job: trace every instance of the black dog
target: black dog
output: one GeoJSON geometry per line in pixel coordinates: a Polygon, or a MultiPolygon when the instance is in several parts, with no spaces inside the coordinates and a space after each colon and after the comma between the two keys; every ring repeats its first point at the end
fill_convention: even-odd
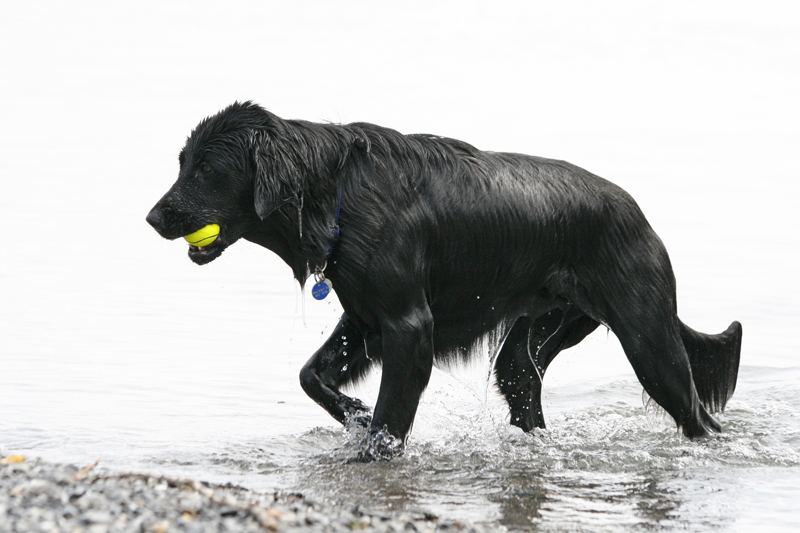
{"type": "Polygon", "coordinates": [[[493,367],[498,386],[510,406],[512,424],[527,431],[544,426],[540,397],[543,375],[555,356],[604,324],[616,334],[645,391],[673,417],[686,436],[695,439],[721,427],[708,413],[722,410],[736,387],[742,327],[737,321],[720,335],[705,335],[688,328],[677,318],[675,280],[666,250],[632,198],[619,187],[569,163],[516,154],[484,152],[457,140],[427,135],[406,135],[370,124],[333,125],[281,119],[250,102],[236,103],[197,125],[180,154],[179,179],[147,216],[147,221],[166,239],[176,239],[215,222],[222,230],[211,246],[189,248],[189,258],[199,265],[212,261],[240,237],[273,250],[290,266],[301,285],[314,273],[318,280],[331,279],[345,312],[332,335],[303,368],[300,378],[305,392],[340,422],[354,416],[371,428],[363,459],[386,458],[401,450],[412,426],[420,396],[427,385],[434,361],[469,356],[478,342],[489,334],[500,348],[493,367]],[[378,360],[383,365],[379,396],[370,420],[366,405],[338,390],[361,377],[378,360]]]}

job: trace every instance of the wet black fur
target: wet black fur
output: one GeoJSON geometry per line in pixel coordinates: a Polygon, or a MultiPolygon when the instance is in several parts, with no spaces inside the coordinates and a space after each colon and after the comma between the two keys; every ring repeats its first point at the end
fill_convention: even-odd
{"type": "Polygon", "coordinates": [[[492,334],[500,348],[494,368],[499,387],[510,405],[511,423],[527,431],[544,425],[540,402],[541,377],[558,352],[576,344],[602,323],[614,330],[646,392],[670,413],[689,438],[721,430],[708,411],[720,411],[735,389],[742,329],[737,321],[724,333],[712,337],[689,329],[676,316],[675,281],[667,252],[633,199],[619,187],[569,163],[516,154],[483,152],[461,141],[429,135],[406,135],[371,124],[332,125],[281,119],[250,102],[235,104],[198,124],[181,152],[179,180],[151,211],[147,219],[164,238],[175,239],[213,222],[221,225],[220,237],[209,247],[189,250],[190,259],[201,265],[214,259],[241,237],[275,251],[291,268],[302,285],[311,272],[325,267],[345,311],[335,332],[303,368],[300,381],[308,394],[340,422],[353,416],[370,425],[373,435],[384,430],[403,442],[411,428],[420,395],[427,384],[433,361],[469,356],[477,342],[492,334]],[[371,420],[366,405],[341,393],[339,388],[360,378],[375,361],[383,364],[380,392],[371,420]],[[331,232],[340,208],[338,238],[331,232]]]}

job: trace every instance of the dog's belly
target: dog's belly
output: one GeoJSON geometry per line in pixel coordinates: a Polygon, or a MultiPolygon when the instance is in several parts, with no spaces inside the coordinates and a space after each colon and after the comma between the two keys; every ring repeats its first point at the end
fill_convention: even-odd
{"type": "Polygon", "coordinates": [[[501,341],[505,333],[519,317],[526,316],[536,318],[556,308],[564,308],[569,300],[566,296],[550,291],[546,286],[521,285],[516,291],[509,291],[509,286],[505,286],[495,292],[486,290],[465,299],[461,293],[454,294],[454,301],[447,302],[440,300],[431,306],[434,323],[434,348],[437,354],[459,354],[466,357],[474,346],[483,339],[501,341]]]}

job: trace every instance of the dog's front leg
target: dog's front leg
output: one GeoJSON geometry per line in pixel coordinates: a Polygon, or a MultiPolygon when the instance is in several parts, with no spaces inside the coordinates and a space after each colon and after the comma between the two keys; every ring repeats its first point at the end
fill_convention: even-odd
{"type": "Polygon", "coordinates": [[[434,349],[432,340],[433,320],[430,310],[426,304],[415,308],[401,316],[390,318],[382,321],[381,328],[383,368],[379,393],[366,442],[358,457],[362,460],[387,460],[401,453],[407,437],[411,429],[421,395],[428,383],[432,370],[434,349]]]}
{"type": "Polygon", "coordinates": [[[368,353],[362,334],[345,313],[329,338],[304,366],[300,374],[301,385],[307,394],[342,424],[349,418],[364,426],[368,426],[370,422],[369,407],[359,399],[350,397],[340,392],[339,388],[362,377],[374,362],[380,360],[380,348],[374,345],[368,353]]]}

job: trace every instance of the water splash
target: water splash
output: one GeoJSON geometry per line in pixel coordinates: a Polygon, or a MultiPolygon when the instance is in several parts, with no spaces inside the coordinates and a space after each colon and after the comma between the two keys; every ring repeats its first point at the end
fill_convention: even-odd
{"type": "MultiPolygon", "coordinates": [[[[555,390],[546,429],[526,433],[508,424],[508,411],[500,395],[493,395],[488,402],[479,401],[464,385],[468,380],[441,375],[425,395],[411,436],[401,454],[400,442],[385,431],[368,432],[369,412],[349,416],[344,429],[333,426],[258,442],[233,444],[220,455],[197,464],[205,472],[227,472],[227,478],[247,486],[299,490],[311,498],[344,501],[385,510],[425,509],[443,516],[501,525],[515,531],[587,530],[602,531],[636,530],[687,529],[706,532],[730,526],[742,496],[742,483],[767,482],[777,475],[782,483],[794,472],[800,473],[800,430],[790,421],[800,418],[800,397],[788,395],[782,386],[754,392],[740,389],[741,400],[734,396],[722,421],[724,434],[692,442],[677,432],[671,418],[665,424],[647,396],[641,397],[641,388],[636,378],[600,382],[580,393],[571,386],[555,390]],[[359,453],[369,453],[372,460],[393,457],[391,461],[358,462],[359,453]]],[[[479,382],[486,369],[482,366],[471,371],[479,382]]]]}
{"type": "Polygon", "coordinates": [[[649,396],[649,395],[643,388],[642,393],[642,403],[644,408],[647,421],[652,428],[660,428],[670,424],[675,428],[674,420],[665,409],[649,396]]]}
{"type": "Polygon", "coordinates": [[[379,430],[369,429],[363,439],[360,443],[359,460],[377,461],[388,461],[393,459],[402,455],[404,450],[404,442],[390,433],[386,425],[379,430]]]}

